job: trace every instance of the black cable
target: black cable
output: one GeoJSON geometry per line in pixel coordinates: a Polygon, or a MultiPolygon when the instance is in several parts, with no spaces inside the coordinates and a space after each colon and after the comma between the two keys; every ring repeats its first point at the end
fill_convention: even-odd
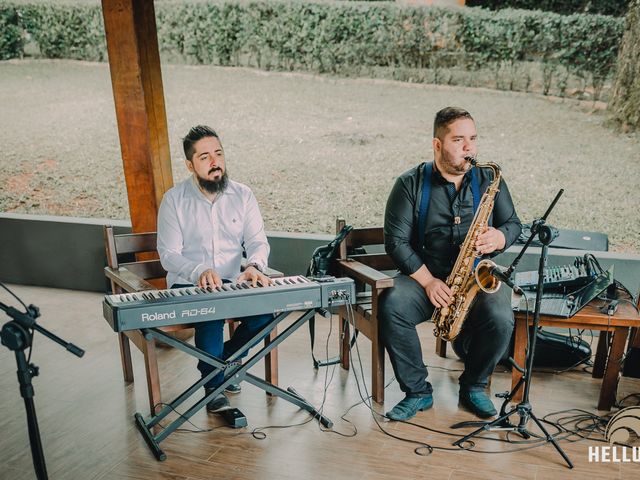
{"type": "MultiPolygon", "coordinates": [[[[319,421],[318,424],[320,431],[327,433],[331,433],[348,438],[355,437],[357,434],[357,427],[351,422],[341,416],[342,419],[353,427],[353,433],[345,433],[335,430],[334,427],[328,428],[324,428],[319,421]]],[[[322,415],[327,394],[328,389],[333,380],[335,373],[337,364],[333,364],[331,367],[331,376],[327,384],[327,370],[325,370],[325,381],[323,394],[323,398],[321,403],[321,407],[318,411],[322,415]]],[[[326,359],[329,360],[329,344],[333,329],[333,314],[331,314],[330,321],[329,332],[326,339],[325,350],[326,359]]],[[[344,331],[347,325],[345,322],[344,331]]],[[[344,336],[345,331],[341,332],[344,336]]],[[[342,294],[338,294],[339,298],[342,294]]],[[[348,299],[344,299],[349,303],[348,299]]]]}
{"type": "Polygon", "coordinates": [[[7,292],[11,294],[25,309],[26,310],[28,311],[28,308],[26,304],[13,292],[5,285],[1,282],[0,283],[0,287],[4,288],[7,292]]]}
{"type": "MultiPolygon", "coordinates": [[[[514,440],[509,438],[514,432],[507,432],[507,438],[484,437],[480,439],[489,441],[527,446],[506,451],[478,450],[474,441],[467,441],[463,447],[447,447],[433,446],[425,442],[396,435],[386,430],[380,423],[377,417],[388,418],[383,414],[377,412],[373,407],[366,383],[364,370],[357,340],[349,348],[349,359],[352,367],[356,366],[352,350],[355,344],[357,363],[360,373],[360,379],[355,368],[352,368],[360,401],[350,406],[340,417],[354,428],[353,434],[346,434],[330,429],[324,429],[320,426],[321,431],[347,437],[357,436],[357,427],[346,418],[352,409],[361,404],[365,405],[371,413],[374,421],[381,432],[390,437],[404,442],[419,445],[413,450],[417,455],[426,456],[437,450],[448,451],[465,451],[488,454],[514,453],[540,447],[548,443],[546,438],[528,431],[533,438],[529,440],[514,440]]],[[[541,421],[555,428],[557,432],[550,436],[559,441],[577,442],[586,439],[605,442],[604,438],[593,438],[594,433],[604,437],[604,429],[611,415],[600,416],[581,410],[574,409],[547,414],[541,421]],[[569,412],[580,412],[554,421],[549,418],[569,412]]],[[[305,425],[316,418],[312,416],[304,421],[296,424],[257,427],[249,432],[238,432],[233,435],[251,435],[260,441],[268,437],[263,430],[272,429],[282,429],[305,425]]],[[[323,398],[318,411],[321,415],[326,401],[328,389],[332,382],[335,374],[335,364],[330,376],[326,371],[323,389],[323,398]]],[[[403,423],[437,434],[459,437],[459,432],[449,432],[431,428],[408,421],[403,421],[403,423]]],[[[344,328],[351,325],[355,333],[355,320],[352,306],[348,296],[345,296],[347,317],[344,328]]],[[[227,427],[226,425],[203,429],[199,428],[189,420],[184,419],[199,430],[181,429],[175,430],[185,433],[204,433],[227,427]]],[[[333,328],[332,318],[325,346],[325,352],[328,359],[329,343],[333,328]]],[[[628,395],[618,403],[622,404],[628,398],[635,397],[640,400],[640,393],[628,395]]],[[[444,367],[433,366],[429,367],[447,371],[461,371],[444,367]]],[[[527,349],[529,344],[529,328],[527,328],[527,349]]],[[[385,389],[394,381],[393,377],[384,387],[385,389]]],[[[176,413],[184,418],[182,414],[170,407],[176,413]]],[[[528,320],[528,309],[526,314],[527,326],[528,320]]],[[[578,338],[581,342],[581,330],[578,338]]]]}
{"type": "MultiPolygon", "coordinates": [[[[360,386],[358,377],[354,368],[354,374],[361,401],[349,407],[343,415],[347,415],[350,410],[361,403],[364,403],[370,410],[373,418],[380,431],[393,438],[410,443],[418,444],[419,446],[414,449],[415,453],[421,455],[427,455],[436,450],[455,451],[463,451],[467,450],[471,452],[491,454],[510,453],[518,452],[540,447],[548,443],[546,438],[531,432],[527,432],[535,439],[518,441],[509,438],[513,432],[507,432],[507,439],[503,439],[492,437],[484,437],[483,440],[487,440],[518,445],[527,445],[527,446],[506,451],[500,451],[480,450],[475,448],[475,443],[470,441],[463,447],[458,448],[436,447],[426,443],[398,436],[391,433],[384,429],[375,416],[385,416],[375,411],[369,401],[371,397],[368,393],[364,376],[361,357],[359,351],[359,347],[356,340],[355,346],[365,391],[367,396],[363,397],[360,386]],[[426,449],[426,453],[422,452],[426,449]]],[[[551,436],[557,440],[562,440],[566,439],[570,441],[571,436],[579,434],[572,430],[568,429],[563,425],[545,419],[544,421],[558,431],[551,436]]],[[[447,432],[423,426],[406,420],[404,423],[411,425],[424,430],[449,436],[460,436],[458,432],[447,432]]],[[[348,308],[348,319],[356,328],[352,318],[353,312],[348,308]]],[[[349,350],[350,360],[353,365],[353,359],[351,350],[349,350]]],[[[527,336],[529,341],[529,333],[527,327],[527,336]]],[[[528,309],[527,311],[527,326],[528,324],[528,309]]],[[[451,370],[445,368],[439,367],[445,370],[451,370]]],[[[384,386],[386,388],[391,382],[384,386]]]]}
{"type": "MultiPolygon", "coordinates": [[[[35,338],[34,333],[35,332],[33,328],[28,328],[27,331],[29,348],[27,358],[27,364],[30,363],[33,350],[33,343],[35,338]]],[[[4,289],[11,295],[24,307],[26,312],[28,313],[29,309],[25,303],[12,291],[7,287],[4,283],[0,282],[0,286],[4,289]]]]}
{"type": "Polygon", "coordinates": [[[615,407],[620,408],[620,409],[625,408],[629,406],[636,406],[640,405],[640,392],[636,393],[629,394],[624,397],[615,404],[615,407]],[[632,405],[624,405],[624,404],[628,398],[633,398],[637,399],[637,403],[636,403],[632,405]]]}
{"type": "Polygon", "coordinates": [[[563,439],[572,443],[587,439],[600,442],[606,442],[604,435],[607,423],[612,415],[610,414],[600,416],[584,410],[578,409],[569,409],[547,414],[541,420],[543,422],[561,429],[565,434],[563,439]],[[555,422],[549,418],[556,416],[560,416],[555,422]],[[594,434],[600,435],[602,438],[594,438],[594,434]],[[566,416],[561,416],[559,415],[571,414],[566,416]]]}
{"type": "MultiPolygon", "coordinates": [[[[309,418],[299,423],[283,425],[270,425],[262,427],[256,427],[251,432],[247,432],[257,439],[262,440],[268,438],[264,431],[270,429],[285,429],[304,425],[316,419],[316,415],[311,415],[309,418]]],[[[323,389],[323,397],[320,406],[315,409],[319,415],[323,414],[325,404],[327,396],[327,392],[333,380],[335,372],[335,364],[333,366],[330,379],[328,376],[328,371],[325,371],[325,377],[323,389]]],[[[325,350],[327,361],[329,358],[328,350],[329,346],[329,342],[333,328],[332,315],[331,318],[329,331],[325,345],[325,350]]],[[[355,432],[353,435],[341,433],[332,429],[323,429],[319,422],[320,431],[334,433],[343,436],[355,436],[355,432]]]]}
{"type": "MultiPolygon", "coordinates": [[[[456,450],[490,454],[513,453],[540,447],[548,443],[546,438],[528,431],[534,439],[520,441],[509,438],[514,432],[507,432],[507,438],[503,439],[492,437],[485,437],[481,439],[519,445],[527,445],[526,447],[505,451],[478,450],[471,441],[462,448],[435,447],[426,443],[395,435],[385,430],[377,420],[377,416],[386,417],[375,411],[370,402],[371,397],[368,393],[358,344],[356,340],[355,344],[357,357],[366,398],[362,393],[357,373],[354,368],[354,376],[361,401],[349,407],[342,416],[346,416],[350,410],[361,403],[365,404],[371,412],[374,420],[380,431],[393,438],[418,445],[414,450],[416,454],[427,455],[436,450],[456,450]]],[[[560,412],[552,413],[545,416],[542,421],[556,429],[556,433],[550,435],[557,441],[566,440],[570,442],[575,442],[587,439],[599,441],[606,441],[603,439],[593,438],[594,432],[604,435],[603,424],[606,428],[608,416],[601,417],[582,410],[580,415],[562,418],[555,422],[550,420],[552,416],[564,413],[560,412]]],[[[443,431],[423,426],[406,420],[406,424],[435,433],[459,437],[459,433],[443,431]]],[[[527,308],[526,314],[527,336],[527,350],[530,344],[529,323],[529,312],[527,308]]],[[[355,327],[351,306],[348,304],[347,313],[348,321],[355,327]]],[[[571,337],[571,342],[575,337],[578,345],[582,343],[582,330],[578,330],[578,336],[571,337]]],[[[625,397],[623,401],[633,396],[640,399],[640,393],[625,397]]],[[[353,358],[351,349],[349,350],[350,360],[353,366],[353,358]]],[[[453,371],[453,369],[431,366],[447,371],[453,371]]],[[[585,360],[583,360],[569,368],[574,368],[585,360]]],[[[591,344],[593,341],[593,333],[591,330],[591,344]]],[[[525,302],[529,303],[525,293],[525,302]]],[[[391,382],[385,385],[385,390],[391,382]]]]}
{"type": "MultiPolygon", "coordinates": [[[[206,429],[199,427],[192,422],[180,412],[171,405],[163,402],[158,402],[153,406],[153,411],[156,411],[157,407],[168,407],[181,418],[182,418],[188,423],[192,425],[196,430],[184,429],[179,428],[175,430],[175,432],[188,433],[206,433],[215,430],[223,428],[228,427],[227,425],[223,425],[210,428],[206,429]]],[[[159,422],[158,426],[163,430],[167,427],[159,422]]]]}
{"type": "MultiPolygon", "coordinates": [[[[461,451],[468,450],[476,445],[472,442],[468,442],[468,445],[464,447],[443,447],[433,446],[425,442],[407,438],[388,432],[380,423],[377,417],[389,418],[385,415],[377,412],[370,403],[371,397],[368,392],[358,343],[356,340],[355,345],[357,359],[363,386],[361,390],[359,378],[358,377],[354,368],[354,377],[361,401],[350,407],[344,415],[345,415],[356,405],[363,403],[370,410],[373,419],[380,431],[388,436],[401,441],[418,445],[413,451],[417,454],[423,456],[429,455],[436,450],[451,451],[461,451]],[[362,396],[362,389],[364,389],[366,396],[362,396]]],[[[355,321],[353,315],[353,311],[350,304],[347,305],[347,316],[348,322],[352,324],[355,330],[355,321]]],[[[432,430],[431,429],[406,421],[404,423],[428,430],[432,430]]],[[[352,349],[349,349],[350,364],[354,365],[353,360],[352,349]]],[[[393,379],[385,385],[385,389],[392,383],[393,379]]]]}
{"type": "MultiPolygon", "coordinates": [[[[250,431],[240,432],[235,432],[234,435],[250,435],[259,440],[263,440],[267,438],[267,434],[263,430],[274,429],[282,429],[305,425],[315,419],[316,415],[311,415],[309,418],[299,423],[283,425],[270,425],[254,428],[250,431]]],[[[180,417],[193,426],[196,430],[178,428],[174,431],[184,433],[205,433],[224,428],[232,428],[227,425],[223,425],[205,429],[197,426],[171,405],[160,402],[154,406],[154,412],[157,406],[167,406],[180,417]]],[[[335,370],[335,364],[332,370],[331,378],[327,380],[327,373],[325,373],[325,382],[323,390],[323,398],[320,407],[315,410],[321,415],[323,411],[328,389],[333,379],[335,370]]],[[[345,434],[330,429],[324,430],[321,427],[321,431],[329,432],[348,437],[355,436],[356,432],[352,434],[345,434]]],[[[330,322],[330,328],[326,343],[325,350],[328,358],[329,341],[332,331],[332,322],[330,322]]],[[[225,366],[223,370],[239,365],[239,362],[233,362],[225,366]]],[[[167,427],[164,425],[158,424],[163,429],[167,427]]]]}

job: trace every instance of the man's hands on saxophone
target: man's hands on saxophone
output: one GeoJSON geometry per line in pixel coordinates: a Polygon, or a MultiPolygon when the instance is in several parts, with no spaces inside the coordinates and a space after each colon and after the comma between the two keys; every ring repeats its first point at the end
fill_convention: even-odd
{"type": "Polygon", "coordinates": [[[443,308],[451,303],[453,299],[451,290],[446,284],[445,282],[433,276],[432,280],[427,283],[424,287],[426,293],[431,303],[438,308],[443,308]]]}
{"type": "MultiPolygon", "coordinates": [[[[424,264],[422,267],[410,276],[421,285],[430,301],[436,308],[443,308],[451,304],[452,300],[452,292],[445,282],[432,275],[424,264]]],[[[491,253],[497,250],[501,250],[505,247],[506,241],[504,234],[499,230],[489,226],[483,233],[478,236],[475,246],[479,254],[486,255],[491,253]]]]}
{"type": "Polygon", "coordinates": [[[501,250],[505,247],[506,241],[503,232],[493,227],[488,227],[483,233],[479,235],[475,244],[476,250],[483,255],[489,254],[497,250],[501,250]]]}
{"type": "Polygon", "coordinates": [[[442,308],[450,304],[452,300],[452,292],[445,282],[433,276],[426,266],[422,265],[417,271],[410,275],[411,277],[421,285],[432,304],[438,308],[442,308]]]}

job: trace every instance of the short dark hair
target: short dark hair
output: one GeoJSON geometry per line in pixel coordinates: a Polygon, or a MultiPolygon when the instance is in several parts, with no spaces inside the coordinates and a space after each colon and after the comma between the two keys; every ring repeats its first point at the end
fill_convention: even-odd
{"type": "Polygon", "coordinates": [[[218,134],[210,127],[203,125],[198,125],[191,128],[187,134],[183,139],[183,147],[185,155],[187,160],[191,160],[192,157],[195,152],[195,148],[194,147],[195,143],[203,138],[209,137],[213,137],[220,141],[218,134]]]}
{"type": "Polygon", "coordinates": [[[436,113],[433,133],[434,138],[442,138],[439,136],[444,134],[443,130],[456,120],[463,118],[474,120],[469,112],[459,107],[445,107],[436,113]]]}

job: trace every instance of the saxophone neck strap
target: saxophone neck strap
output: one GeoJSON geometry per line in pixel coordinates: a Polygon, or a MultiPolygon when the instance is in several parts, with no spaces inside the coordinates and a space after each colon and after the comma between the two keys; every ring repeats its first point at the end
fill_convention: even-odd
{"type": "MultiPolygon", "coordinates": [[[[422,252],[424,248],[424,244],[426,229],[427,212],[429,207],[433,168],[433,162],[426,162],[424,166],[424,170],[421,197],[419,207],[418,242],[419,251],[422,252]]],[[[480,184],[476,167],[471,167],[471,186],[473,202],[473,208],[474,214],[478,209],[480,202],[480,184]]]]}

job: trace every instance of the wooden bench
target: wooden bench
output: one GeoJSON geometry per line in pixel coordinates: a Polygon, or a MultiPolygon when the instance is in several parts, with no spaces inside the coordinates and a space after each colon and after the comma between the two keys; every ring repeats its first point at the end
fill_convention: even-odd
{"type": "MultiPolygon", "coordinates": [[[[157,236],[155,232],[115,235],[112,226],[104,226],[104,236],[107,264],[104,270],[106,277],[110,280],[112,292],[116,294],[166,288],[166,273],[157,256],[157,236]]],[[[155,339],[146,340],[139,330],[134,330],[118,333],[122,367],[125,382],[134,382],[130,343],[132,343],[143,353],[150,408],[152,412],[157,411],[161,400],[161,393],[155,339]]],[[[265,358],[265,380],[274,385],[278,383],[277,349],[273,349],[265,358]]],[[[193,325],[176,325],[160,328],[164,331],[171,332],[183,340],[193,335],[193,325]]],[[[282,276],[282,273],[268,268],[266,274],[273,278],[282,276]]],[[[265,340],[266,346],[278,334],[275,328],[265,340]]],[[[228,319],[231,336],[235,327],[233,319],[228,319]]]]}

